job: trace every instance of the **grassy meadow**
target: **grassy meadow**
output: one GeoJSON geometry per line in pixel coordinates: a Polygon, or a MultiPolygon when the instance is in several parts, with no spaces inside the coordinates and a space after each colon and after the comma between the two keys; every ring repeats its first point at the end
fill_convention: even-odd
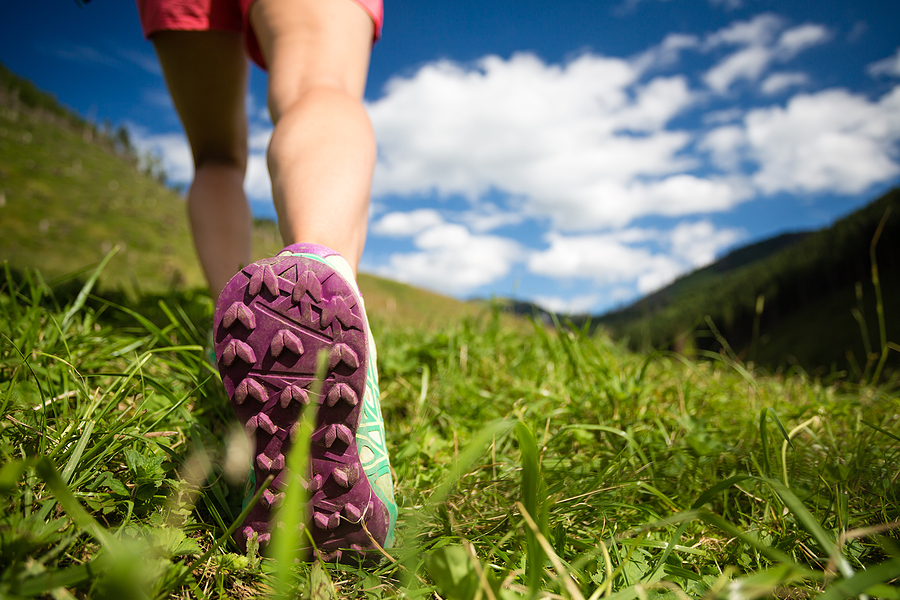
{"type": "Polygon", "coordinates": [[[895,381],[858,386],[843,380],[811,380],[799,372],[767,377],[723,354],[696,363],[673,354],[634,355],[601,335],[511,326],[492,310],[430,329],[405,326],[372,315],[379,352],[383,404],[401,513],[398,542],[376,566],[296,565],[282,555],[240,554],[228,535],[239,521],[246,462],[226,398],[203,354],[212,302],[201,292],[172,292],[124,305],[92,292],[91,279],[81,288],[49,285],[36,271],[17,276],[7,269],[0,294],[0,598],[249,598],[253,597],[509,599],[518,598],[842,598],[849,597],[900,598],[900,481],[900,395],[895,381]]]}

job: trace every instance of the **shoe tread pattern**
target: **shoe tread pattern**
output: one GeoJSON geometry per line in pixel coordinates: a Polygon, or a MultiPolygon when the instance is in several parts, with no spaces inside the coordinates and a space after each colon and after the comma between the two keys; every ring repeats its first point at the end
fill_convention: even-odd
{"type": "Polygon", "coordinates": [[[256,482],[263,482],[270,473],[277,477],[238,531],[238,543],[243,547],[248,536],[258,532],[261,546],[270,540],[271,522],[284,497],[285,464],[303,408],[311,403],[318,405],[317,422],[310,442],[311,470],[303,476],[310,494],[312,536],[322,557],[349,561],[375,548],[362,526],[362,522],[381,545],[388,527],[389,514],[365,476],[355,440],[362,414],[368,364],[366,322],[354,289],[326,263],[298,256],[281,256],[248,265],[229,282],[219,299],[214,324],[214,341],[220,375],[238,418],[254,442],[254,467],[256,482]],[[310,391],[315,375],[317,354],[322,350],[328,351],[328,370],[319,398],[310,391]]]}

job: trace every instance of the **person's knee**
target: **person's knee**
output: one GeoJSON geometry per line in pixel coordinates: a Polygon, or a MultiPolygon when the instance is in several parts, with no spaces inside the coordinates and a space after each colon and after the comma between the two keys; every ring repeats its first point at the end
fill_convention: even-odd
{"type": "Polygon", "coordinates": [[[361,104],[361,100],[357,95],[356,91],[351,83],[336,75],[318,74],[313,76],[307,75],[297,75],[291,80],[270,81],[267,99],[271,118],[276,124],[282,116],[292,109],[303,105],[316,102],[319,98],[331,98],[342,103],[349,101],[361,104]]]}
{"type": "Polygon", "coordinates": [[[225,148],[206,147],[192,150],[195,172],[199,172],[201,169],[210,168],[224,168],[233,169],[242,173],[246,172],[248,157],[246,148],[225,148]]]}

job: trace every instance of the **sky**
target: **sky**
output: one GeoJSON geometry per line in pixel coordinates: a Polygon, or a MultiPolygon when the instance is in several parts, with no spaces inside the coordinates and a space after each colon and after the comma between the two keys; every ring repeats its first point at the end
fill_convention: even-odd
{"type": "MultiPolygon", "coordinates": [[[[509,297],[563,312],[597,314],[627,304],[737,247],[785,232],[825,227],[900,183],[900,2],[893,0],[792,0],[654,0],[572,1],[493,0],[434,2],[386,0],[384,34],[373,50],[365,101],[378,141],[368,240],[360,269],[459,298],[509,297]]],[[[193,175],[189,152],[150,43],[142,38],[134,3],[127,0],[94,0],[82,9],[73,1],[7,3],[1,10],[0,61],[88,119],[127,127],[137,148],[161,157],[172,185],[186,185],[193,175]]],[[[264,155],[272,127],[265,104],[266,74],[254,67],[247,95],[251,153],[245,185],[255,216],[275,218],[264,155]]]]}

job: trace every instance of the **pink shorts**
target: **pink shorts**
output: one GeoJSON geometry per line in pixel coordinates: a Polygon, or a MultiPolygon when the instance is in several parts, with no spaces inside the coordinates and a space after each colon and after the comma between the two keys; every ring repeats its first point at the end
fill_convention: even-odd
{"type": "MultiPolygon", "coordinates": [[[[254,0],[137,0],[138,9],[144,35],[147,39],[154,33],[165,30],[195,31],[218,30],[241,32],[244,36],[248,53],[255,63],[265,70],[265,61],[254,33],[249,24],[249,11],[254,0]]],[[[381,36],[384,15],[383,10],[383,0],[354,0],[371,16],[375,24],[375,40],[381,36]]]]}

